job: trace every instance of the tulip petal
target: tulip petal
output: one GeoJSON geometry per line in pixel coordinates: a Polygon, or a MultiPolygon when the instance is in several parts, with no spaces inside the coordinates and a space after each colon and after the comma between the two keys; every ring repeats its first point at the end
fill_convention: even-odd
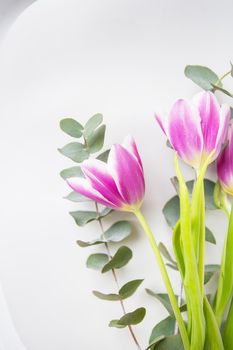
{"type": "Polygon", "coordinates": [[[173,106],[169,115],[168,120],[168,126],[167,131],[170,142],[173,147],[184,161],[196,168],[198,168],[200,164],[203,144],[203,139],[201,131],[200,122],[200,117],[197,110],[187,102],[185,100],[179,99],[173,106]]]}
{"type": "Polygon", "coordinates": [[[85,161],[84,161],[81,167],[82,170],[87,179],[89,180],[93,188],[103,195],[102,196],[112,203],[117,207],[123,207],[123,200],[118,190],[114,180],[108,169],[107,164],[99,160],[95,159],[90,159],[85,161]]]}
{"type": "Polygon", "coordinates": [[[143,173],[141,167],[138,163],[134,156],[122,146],[117,144],[112,147],[109,156],[108,163],[109,169],[114,179],[118,189],[126,204],[130,205],[133,204],[139,204],[142,200],[144,195],[145,189],[144,178],[143,173]]]}
{"type": "Polygon", "coordinates": [[[220,107],[218,102],[214,94],[209,91],[205,91],[207,92],[202,92],[198,94],[193,98],[193,102],[196,106],[199,112],[201,119],[201,126],[203,137],[203,149],[204,153],[209,154],[215,149],[218,132],[220,125],[220,107]]]}
{"type": "Polygon", "coordinates": [[[229,142],[223,150],[218,159],[217,166],[217,170],[219,179],[222,186],[225,191],[233,195],[233,124],[231,124],[228,134],[228,140],[229,142]]]}
{"type": "Polygon", "coordinates": [[[88,198],[101,204],[109,207],[115,209],[116,207],[113,203],[109,201],[100,194],[97,190],[94,189],[88,181],[88,180],[81,178],[69,178],[71,179],[67,180],[68,185],[76,192],[77,192],[83,195],[88,198]]]}
{"type": "Polygon", "coordinates": [[[124,140],[123,145],[137,160],[142,169],[143,169],[142,163],[136,144],[134,138],[132,136],[128,135],[124,140]]]}
{"type": "Polygon", "coordinates": [[[164,133],[164,134],[168,134],[166,132],[166,128],[162,119],[158,114],[155,114],[154,116],[160,127],[164,133]]]}
{"type": "Polygon", "coordinates": [[[228,105],[224,104],[221,106],[220,115],[220,123],[217,137],[216,144],[216,151],[215,156],[213,160],[215,160],[218,156],[221,150],[221,148],[224,142],[226,141],[228,129],[230,121],[230,108],[228,105]]]}

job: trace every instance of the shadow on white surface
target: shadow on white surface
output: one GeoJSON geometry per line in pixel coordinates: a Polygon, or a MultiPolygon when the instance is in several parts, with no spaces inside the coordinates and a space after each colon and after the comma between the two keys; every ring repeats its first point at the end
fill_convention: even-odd
{"type": "MultiPolygon", "coordinates": [[[[1,286],[0,287],[0,350],[26,350],[17,333],[10,314],[1,286]]],[[[36,0],[5,0],[0,2],[0,43],[4,39],[5,35],[19,15],[30,5],[36,0]]]]}

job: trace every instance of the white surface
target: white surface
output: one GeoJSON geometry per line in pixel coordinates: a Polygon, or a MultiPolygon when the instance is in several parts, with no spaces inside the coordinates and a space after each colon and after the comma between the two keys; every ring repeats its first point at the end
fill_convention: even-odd
{"type": "MultiPolygon", "coordinates": [[[[171,234],[161,214],[162,207],[173,191],[168,178],[174,175],[171,151],[165,147],[165,139],[153,119],[154,110],[167,109],[173,100],[181,96],[188,97],[199,89],[184,77],[183,70],[186,64],[206,64],[221,73],[228,69],[228,63],[232,56],[232,1],[221,1],[166,1],[104,0],[100,1],[54,0],[39,0],[25,11],[15,22],[1,48],[0,65],[1,126],[0,131],[1,149],[1,216],[0,277],[11,313],[19,334],[28,350],[88,350],[92,348],[107,350],[130,349],[135,348],[126,330],[108,329],[107,324],[110,319],[121,316],[120,305],[101,301],[91,295],[91,289],[113,292],[115,287],[110,275],[102,275],[85,269],[85,261],[89,252],[102,251],[100,247],[83,249],[76,247],[75,239],[95,238],[98,234],[98,228],[93,223],[84,229],[77,228],[67,212],[77,206],[61,199],[68,190],[57,173],[71,163],[57,153],[56,149],[70,140],[58,130],[59,119],[65,116],[73,116],[84,121],[95,112],[103,112],[108,127],[107,146],[114,142],[121,142],[125,134],[130,133],[135,136],[143,159],[146,175],[147,193],[144,205],[144,211],[156,234],[157,241],[170,242],[171,234]]],[[[144,287],[150,287],[157,291],[163,291],[163,285],[151,251],[141,231],[135,228],[134,238],[127,242],[134,249],[134,260],[118,273],[121,284],[131,279],[145,277],[144,287]]],[[[160,305],[145,294],[143,287],[125,303],[128,311],[140,306],[147,306],[146,320],[134,330],[144,347],[155,323],[166,314],[160,305]]],[[[217,240],[221,244],[223,215],[217,213],[208,215],[209,226],[217,233],[217,240]]],[[[216,262],[220,249],[207,246],[208,260],[216,262]]],[[[173,272],[171,276],[178,291],[177,276],[173,272]]]]}

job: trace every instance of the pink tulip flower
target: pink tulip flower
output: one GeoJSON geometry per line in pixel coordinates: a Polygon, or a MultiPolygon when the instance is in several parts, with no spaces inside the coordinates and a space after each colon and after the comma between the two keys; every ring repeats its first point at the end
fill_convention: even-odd
{"type": "Polygon", "coordinates": [[[204,92],[201,92],[194,96],[192,100],[188,101],[181,99],[175,102],[168,116],[164,121],[157,115],[155,116],[160,126],[168,138],[169,142],[180,157],[188,164],[198,170],[200,169],[212,152],[214,153],[210,161],[214,161],[218,156],[221,150],[222,145],[225,141],[230,118],[230,107],[227,105],[220,106],[214,94],[208,90],[204,92]]]}
{"type": "Polygon", "coordinates": [[[230,194],[233,195],[233,123],[231,123],[231,124],[228,131],[228,139],[227,137],[228,142],[226,146],[223,150],[218,159],[217,164],[217,169],[218,177],[222,187],[225,192],[230,194]]]}
{"type": "Polygon", "coordinates": [[[142,164],[135,141],[132,137],[128,136],[122,145],[118,144],[113,145],[110,151],[107,164],[97,159],[88,159],[82,163],[81,168],[86,178],[72,178],[67,181],[70,187],[75,191],[99,203],[111,208],[126,211],[134,211],[140,208],[145,192],[145,186],[143,169],[142,164]]]}

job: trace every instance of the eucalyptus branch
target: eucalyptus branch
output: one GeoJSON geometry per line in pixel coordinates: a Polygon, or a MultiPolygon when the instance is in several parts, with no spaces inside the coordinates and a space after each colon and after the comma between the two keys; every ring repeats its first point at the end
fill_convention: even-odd
{"type": "MultiPolygon", "coordinates": [[[[95,206],[97,215],[97,219],[99,223],[100,228],[103,238],[105,234],[105,232],[103,226],[102,218],[101,218],[98,205],[96,201],[95,203],[95,206]]],[[[129,325],[127,326],[132,337],[134,342],[139,350],[141,350],[141,348],[134,332],[131,325],[129,325]]],[[[115,269],[111,269],[114,280],[117,287],[117,289],[119,289],[119,285],[118,280],[115,269]]],[[[111,254],[109,246],[107,242],[104,243],[110,261],[111,254]]],[[[124,315],[126,315],[126,311],[125,306],[123,300],[120,300],[121,307],[124,315]]]]}

